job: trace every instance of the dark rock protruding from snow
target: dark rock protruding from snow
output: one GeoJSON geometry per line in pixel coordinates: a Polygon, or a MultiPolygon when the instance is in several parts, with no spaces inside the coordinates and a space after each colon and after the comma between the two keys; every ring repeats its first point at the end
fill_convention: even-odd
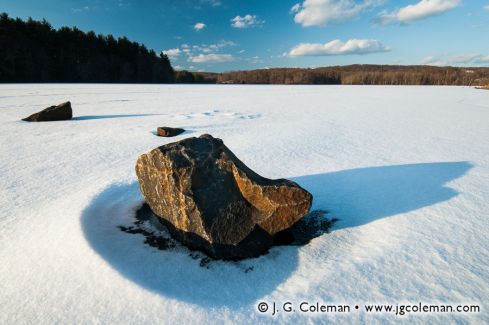
{"type": "Polygon", "coordinates": [[[185,132],[185,130],[180,128],[162,127],[158,127],[157,130],[157,135],[163,137],[173,137],[179,135],[184,132],[185,132]]]}
{"type": "Polygon", "coordinates": [[[56,106],[51,106],[41,111],[31,115],[23,119],[25,121],[34,122],[51,121],[55,121],[68,120],[72,119],[73,114],[72,111],[71,104],[68,100],[68,102],[63,103],[56,106]]]}
{"type": "Polygon", "coordinates": [[[203,251],[215,259],[237,259],[257,256],[266,252],[273,245],[274,235],[289,228],[309,212],[312,202],[312,195],[294,182],[284,179],[272,180],[262,177],[250,169],[233,154],[220,139],[214,138],[210,135],[202,135],[162,146],[140,156],[135,167],[141,191],[152,210],[168,228],[174,237],[191,248],[203,251]]]}

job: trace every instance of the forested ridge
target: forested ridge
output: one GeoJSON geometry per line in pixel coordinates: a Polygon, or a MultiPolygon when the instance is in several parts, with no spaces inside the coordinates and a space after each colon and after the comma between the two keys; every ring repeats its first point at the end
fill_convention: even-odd
{"type": "Polygon", "coordinates": [[[0,17],[0,82],[101,82],[168,83],[174,82],[174,73],[168,58],[162,54],[157,55],[153,50],[148,50],[144,45],[130,41],[125,37],[115,38],[111,35],[97,35],[92,31],[86,33],[75,27],[63,27],[55,30],[46,20],[37,21],[30,18],[26,21],[11,18],[4,12],[0,17]]]}
{"type": "Polygon", "coordinates": [[[262,84],[333,84],[356,85],[459,85],[478,86],[489,85],[489,68],[444,67],[424,66],[375,65],[350,65],[319,68],[283,68],[263,69],[247,71],[239,71],[217,74],[208,78],[214,78],[217,83],[262,84]]]}

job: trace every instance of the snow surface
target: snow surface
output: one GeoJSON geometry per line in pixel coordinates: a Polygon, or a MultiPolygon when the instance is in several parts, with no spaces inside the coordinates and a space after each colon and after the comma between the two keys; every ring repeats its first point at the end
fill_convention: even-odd
{"type": "Polygon", "coordinates": [[[373,323],[489,323],[486,303],[489,299],[489,91],[458,87],[304,86],[162,85],[5,85],[0,85],[0,207],[0,324],[77,323],[167,323],[302,323],[306,322],[373,323]],[[183,248],[160,251],[143,244],[144,236],[124,233],[116,227],[134,222],[134,212],[144,200],[139,192],[134,167],[137,156],[162,144],[205,133],[224,139],[226,145],[251,168],[267,178],[290,177],[314,194],[313,209],[329,210],[328,216],[340,219],[330,234],[324,234],[303,247],[275,247],[267,256],[239,262],[211,262],[206,269],[183,248]],[[396,316],[388,314],[369,314],[361,310],[345,314],[257,313],[256,306],[259,302],[322,302],[331,304],[402,303],[426,303],[481,304],[481,313],[396,316]],[[76,117],[70,122],[27,123],[19,120],[43,108],[70,99],[76,117]],[[183,127],[189,131],[174,139],[157,138],[153,133],[157,126],[183,127]]]}

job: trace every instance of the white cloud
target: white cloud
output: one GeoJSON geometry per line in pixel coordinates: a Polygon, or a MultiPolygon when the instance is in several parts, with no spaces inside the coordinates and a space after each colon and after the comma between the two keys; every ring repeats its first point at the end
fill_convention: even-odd
{"type": "Polygon", "coordinates": [[[423,58],[420,63],[423,65],[427,65],[440,66],[446,65],[446,63],[442,61],[440,57],[432,56],[428,56],[424,58],[423,58]]]}
{"type": "Polygon", "coordinates": [[[221,1],[217,0],[201,0],[199,1],[203,4],[208,4],[212,6],[213,7],[217,7],[222,5],[221,1]]]}
{"type": "Polygon", "coordinates": [[[171,58],[176,58],[180,55],[181,51],[179,48],[176,48],[172,49],[164,50],[161,52],[171,58]]]}
{"type": "Polygon", "coordinates": [[[370,8],[383,4],[386,0],[365,0],[361,1],[347,0],[304,0],[302,4],[298,3],[291,8],[291,13],[296,13],[294,17],[294,21],[299,24],[306,27],[311,26],[323,26],[329,23],[342,21],[353,18],[362,12],[370,8]]]}
{"type": "Polygon", "coordinates": [[[189,62],[198,63],[214,63],[231,62],[235,60],[235,58],[230,54],[214,54],[216,53],[210,54],[202,54],[202,53],[195,56],[193,56],[189,58],[189,62]]]}
{"type": "Polygon", "coordinates": [[[179,49],[173,49],[165,51],[171,54],[177,54],[179,55],[184,54],[187,58],[187,62],[198,63],[202,63],[209,62],[213,63],[228,62],[234,61],[236,59],[230,54],[219,54],[225,48],[237,46],[235,42],[227,40],[221,40],[213,44],[181,44],[179,49]]]}
{"type": "Polygon", "coordinates": [[[250,59],[251,63],[256,64],[261,64],[265,62],[258,56],[255,56],[250,59]]]}
{"type": "Polygon", "coordinates": [[[345,42],[338,40],[334,40],[324,44],[316,43],[303,43],[296,46],[287,54],[291,57],[306,56],[328,56],[335,55],[358,54],[363,54],[389,51],[390,49],[377,40],[361,39],[352,39],[345,42]]]}
{"type": "Polygon", "coordinates": [[[131,5],[130,4],[128,1],[122,0],[117,0],[117,6],[121,8],[127,7],[131,5]]]}
{"type": "Polygon", "coordinates": [[[489,11],[489,5],[485,6],[483,8],[484,10],[489,11]]]}
{"type": "Polygon", "coordinates": [[[383,12],[377,17],[377,21],[382,24],[386,24],[397,21],[403,23],[407,23],[428,18],[428,17],[440,15],[461,5],[461,0],[422,0],[417,3],[403,7],[393,12],[383,12]]]}
{"type": "Polygon", "coordinates": [[[479,63],[489,63],[489,55],[485,56],[481,56],[474,62],[479,63]]]}
{"type": "Polygon", "coordinates": [[[209,44],[211,45],[206,44],[194,45],[191,46],[187,44],[183,44],[181,45],[182,51],[188,54],[189,53],[197,53],[201,52],[206,53],[212,53],[217,52],[227,47],[237,46],[236,42],[231,41],[221,40],[220,41],[214,44],[209,44]]]}
{"type": "Polygon", "coordinates": [[[459,55],[452,57],[450,61],[453,63],[458,64],[464,64],[477,61],[481,58],[481,55],[479,54],[462,54],[464,55],[459,55]]]}
{"type": "Polygon", "coordinates": [[[222,40],[218,42],[218,43],[210,45],[209,47],[212,48],[220,49],[221,48],[234,46],[238,45],[235,42],[231,41],[222,40]]]}
{"type": "Polygon", "coordinates": [[[440,56],[428,56],[421,60],[421,64],[439,66],[455,66],[474,65],[478,65],[482,64],[484,65],[489,64],[489,55],[477,54],[460,54],[462,55],[450,56],[444,58],[440,56]]]}
{"type": "Polygon", "coordinates": [[[128,1],[124,0],[113,0],[111,1],[105,1],[108,2],[103,4],[102,6],[102,1],[90,1],[94,4],[90,6],[85,6],[77,8],[72,8],[71,10],[76,13],[80,13],[92,11],[109,11],[113,9],[123,10],[131,6],[131,5],[128,1]]]}
{"type": "Polygon", "coordinates": [[[201,22],[199,22],[195,24],[193,28],[197,31],[199,31],[205,28],[206,26],[206,24],[201,22]]]}
{"type": "Polygon", "coordinates": [[[253,27],[260,26],[265,22],[260,20],[259,20],[257,16],[248,14],[242,17],[238,15],[232,19],[231,20],[231,26],[235,28],[248,28],[253,27]]]}
{"type": "Polygon", "coordinates": [[[90,7],[86,6],[79,8],[72,8],[72,11],[78,13],[86,11],[90,11],[91,9],[90,7]]]}
{"type": "Polygon", "coordinates": [[[296,4],[290,9],[290,13],[296,13],[300,10],[301,6],[301,5],[302,4],[298,3],[296,4]]]}

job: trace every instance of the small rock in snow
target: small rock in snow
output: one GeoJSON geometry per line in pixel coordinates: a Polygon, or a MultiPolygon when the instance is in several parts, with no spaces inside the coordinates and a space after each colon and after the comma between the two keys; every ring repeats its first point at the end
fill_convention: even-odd
{"type": "Polygon", "coordinates": [[[157,130],[157,135],[163,137],[173,137],[185,132],[185,130],[180,128],[162,127],[158,127],[157,130]]]}

